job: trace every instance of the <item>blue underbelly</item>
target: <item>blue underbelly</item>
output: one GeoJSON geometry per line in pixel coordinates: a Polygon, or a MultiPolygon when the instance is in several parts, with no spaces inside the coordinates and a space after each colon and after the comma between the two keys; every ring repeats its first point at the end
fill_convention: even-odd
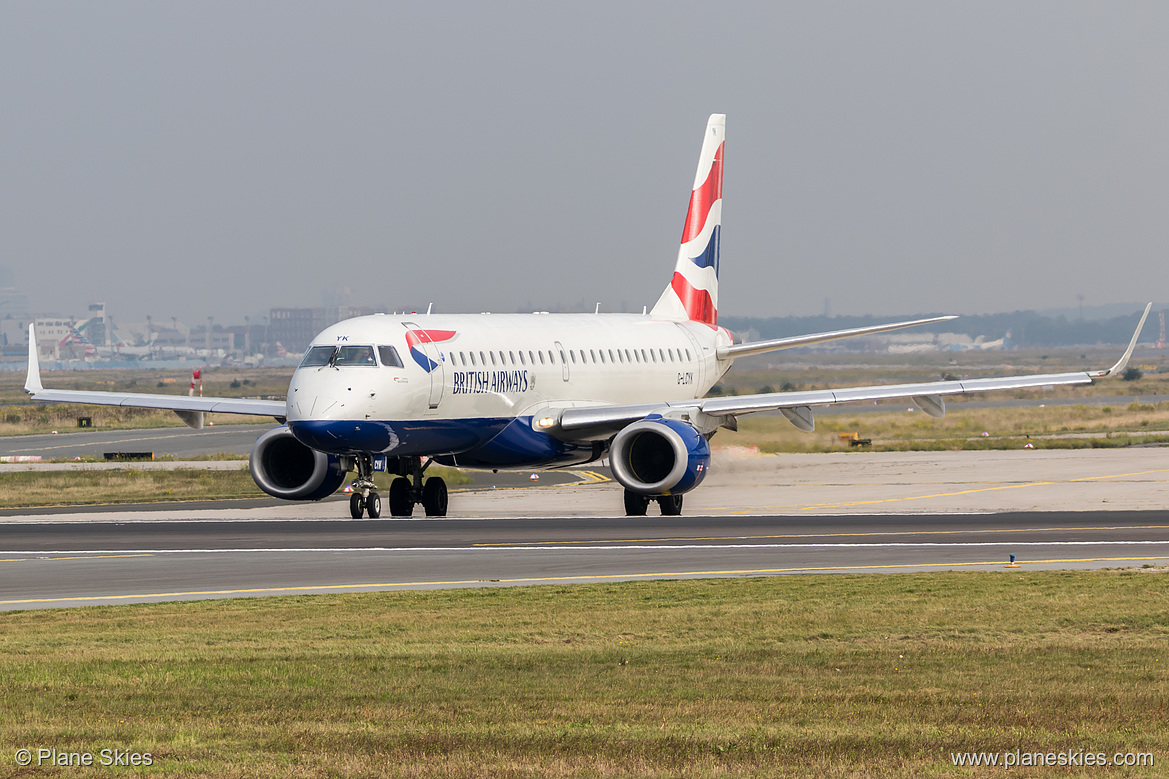
{"type": "Polygon", "coordinates": [[[564,442],[532,429],[530,417],[513,418],[441,419],[400,421],[289,421],[289,428],[298,440],[311,448],[334,454],[383,453],[389,456],[441,457],[445,461],[473,467],[525,467],[552,464],[570,459],[579,460],[580,446],[564,442]]]}

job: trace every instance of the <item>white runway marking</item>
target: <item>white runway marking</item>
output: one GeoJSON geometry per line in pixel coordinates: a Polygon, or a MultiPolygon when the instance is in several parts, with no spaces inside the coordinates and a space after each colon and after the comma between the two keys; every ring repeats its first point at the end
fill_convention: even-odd
{"type": "Polygon", "coordinates": [[[114,555],[209,554],[249,554],[373,552],[466,552],[599,551],[621,550],[636,551],[652,550],[787,549],[829,549],[852,548],[872,549],[893,548],[951,548],[1097,546],[1123,546],[1136,545],[1169,546],[1169,540],[1110,540],[1106,541],[1014,541],[957,543],[903,542],[881,543],[832,543],[689,545],[683,544],[655,545],[651,544],[608,546],[582,545],[469,547],[465,546],[441,547],[336,547],[312,548],[166,549],[73,550],[8,551],[0,550],[0,556],[19,556],[23,558],[46,558],[54,556],[114,555]]]}

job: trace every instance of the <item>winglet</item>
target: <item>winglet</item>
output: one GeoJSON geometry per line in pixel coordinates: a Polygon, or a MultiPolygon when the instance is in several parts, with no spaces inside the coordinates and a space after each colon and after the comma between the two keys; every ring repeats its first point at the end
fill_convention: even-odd
{"type": "Polygon", "coordinates": [[[1102,378],[1122,372],[1127,364],[1133,352],[1139,336],[1148,315],[1151,309],[1152,302],[1148,303],[1125,352],[1118,362],[1113,366],[1106,370],[1089,374],[1094,378],[1102,378]]]}
{"type": "Polygon", "coordinates": [[[29,338],[28,369],[25,386],[25,390],[31,395],[35,395],[44,389],[41,381],[39,363],[39,358],[35,335],[35,324],[29,324],[29,338]]]}

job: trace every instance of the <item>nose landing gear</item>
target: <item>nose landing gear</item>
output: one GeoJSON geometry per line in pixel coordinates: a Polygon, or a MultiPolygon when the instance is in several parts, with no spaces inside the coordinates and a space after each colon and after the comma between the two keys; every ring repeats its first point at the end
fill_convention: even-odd
{"type": "MultiPolygon", "coordinates": [[[[412,515],[416,505],[421,504],[427,517],[443,517],[447,515],[448,497],[447,487],[442,477],[431,477],[424,480],[423,473],[432,461],[428,459],[424,465],[420,457],[397,458],[399,476],[391,482],[388,496],[390,515],[397,517],[407,517],[412,515]]],[[[359,475],[352,482],[353,494],[350,499],[350,514],[356,520],[366,513],[371,519],[381,516],[381,499],[372,480],[372,455],[361,454],[354,457],[354,467],[359,475]]]]}
{"type": "Polygon", "coordinates": [[[359,476],[351,483],[353,493],[350,498],[350,513],[352,518],[359,519],[366,513],[372,520],[381,516],[381,499],[372,480],[373,464],[371,455],[363,454],[355,457],[354,465],[359,476]]]}

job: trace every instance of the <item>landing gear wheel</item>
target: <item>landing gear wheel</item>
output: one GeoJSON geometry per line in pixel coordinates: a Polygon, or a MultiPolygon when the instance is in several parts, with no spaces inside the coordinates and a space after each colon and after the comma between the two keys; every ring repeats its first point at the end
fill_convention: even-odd
{"type": "Polygon", "coordinates": [[[645,516],[646,514],[650,498],[646,496],[627,490],[624,491],[624,501],[625,511],[627,516],[645,516]]]}
{"type": "Polygon", "coordinates": [[[683,503],[683,495],[679,494],[657,498],[657,500],[663,516],[677,516],[681,515],[683,503]]]}
{"type": "Polygon", "coordinates": [[[411,487],[409,479],[404,477],[400,477],[391,482],[389,493],[389,506],[391,515],[407,517],[412,515],[414,508],[414,502],[411,492],[411,487]]]}
{"type": "Polygon", "coordinates": [[[377,492],[370,492],[368,496],[365,500],[365,508],[369,518],[375,519],[381,516],[381,499],[377,492]]]}
{"type": "Polygon", "coordinates": [[[423,488],[422,501],[426,515],[433,517],[445,517],[447,513],[448,497],[447,488],[444,480],[439,477],[431,477],[425,481],[423,488]]]}
{"type": "Polygon", "coordinates": [[[362,517],[364,510],[364,501],[361,494],[356,492],[350,496],[350,511],[352,518],[359,519],[362,517]]]}

